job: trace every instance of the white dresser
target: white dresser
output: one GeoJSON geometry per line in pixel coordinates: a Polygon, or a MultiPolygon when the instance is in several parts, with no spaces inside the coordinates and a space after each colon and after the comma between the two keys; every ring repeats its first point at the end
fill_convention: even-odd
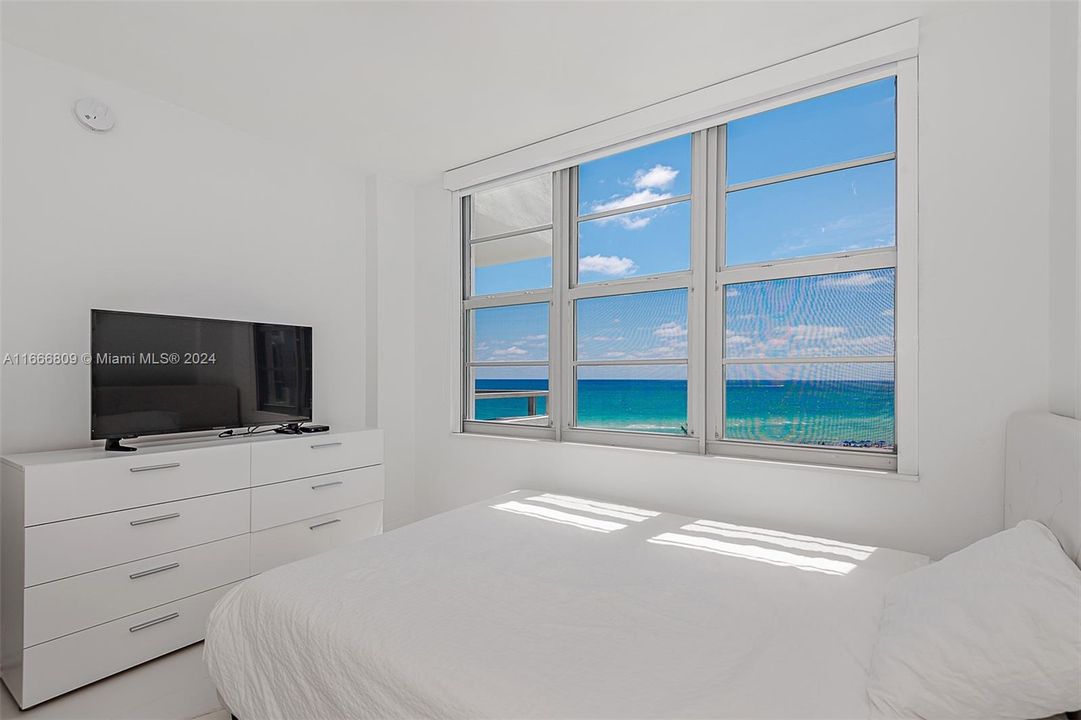
{"type": "Polygon", "coordinates": [[[142,446],[137,453],[107,453],[100,448],[16,455],[2,458],[2,627],[0,631],[0,672],[19,705],[25,708],[203,639],[207,615],[217,600],[235,584],[252,575],[381,532],[384,490],[382,430],[362,430],[289,436],[271,434],[225,440],[218,439],[142,446]]]}

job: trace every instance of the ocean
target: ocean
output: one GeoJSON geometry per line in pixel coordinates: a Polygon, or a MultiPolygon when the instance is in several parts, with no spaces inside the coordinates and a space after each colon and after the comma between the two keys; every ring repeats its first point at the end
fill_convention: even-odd
{"type": "MultiPolygon", "coordinates": [[[[894,387],[891,381],[780,381],[738,380],[727,383],[725,434],[727,439],[815,445],[893,448],[895,444],[894,411],[894,387]]],[[[590,380],[578,381],[578,425],[584,427],[680,434],[685,432],[687,409],[687,382],[683,380],[590,380]]],[[[523,398],[479,399],[476,403],[476,419],[485,420],[525,416],[527,400],[523,398]]],[[[546,389],[547,381],[543,379],[503,379],[499,380],[477,380],[477,389],[508,390],[546,389]]],[[[546,400],[537,399],[537,414],[546,414],[546,400]]]]}

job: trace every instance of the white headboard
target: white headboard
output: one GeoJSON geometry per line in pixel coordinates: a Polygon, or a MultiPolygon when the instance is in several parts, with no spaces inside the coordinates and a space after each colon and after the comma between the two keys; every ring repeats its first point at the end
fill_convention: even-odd
{"type": "Polygon", "coordinates": [[[1037,520],[1052,530],[1068,555],[1081,565],[1081,421],[1046,413],[1024,412],[1011,415],[1007,428],[1005,497],[1005,527],[1010,528],[1023,519],[1037,520]]]}

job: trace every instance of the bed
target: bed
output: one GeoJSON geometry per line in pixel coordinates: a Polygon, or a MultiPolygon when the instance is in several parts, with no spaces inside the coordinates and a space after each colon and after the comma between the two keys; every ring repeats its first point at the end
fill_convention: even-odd
{"type": "MultiPolygon", "coordinates": [[[[216,606],[209,623],[204,657],[224,702],[238,718],[543,717],[868,717],[867,676],[886,587],[891,579],[928,563],[922,555],[660,512],[618,503],[541,491],[519,490],[262,574],[234,589],[216,606]]],[[[1053,529],[1076,561],[1081,543],[1081,511],[1078,506],[1077,424],[1050,429],[1061,434],[1062,454],[1048,453],[1048,429],[1042,416],[1011,421],[1006,519],[1036,518],[1053,529]],[[1062,480],[1070,466],[1073,481],[1062,480]]]]}

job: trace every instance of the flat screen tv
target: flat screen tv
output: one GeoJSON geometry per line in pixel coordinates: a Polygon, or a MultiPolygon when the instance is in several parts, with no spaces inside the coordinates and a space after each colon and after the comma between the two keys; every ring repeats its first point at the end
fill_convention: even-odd
{"type": "Polygon", "coordinates": [[[150,314],[91,309],[91,438],[108,440],[107,448],[119,449],[119,438],[302,422],[312,420],[312,329],[308,327],[150,314]]]}

